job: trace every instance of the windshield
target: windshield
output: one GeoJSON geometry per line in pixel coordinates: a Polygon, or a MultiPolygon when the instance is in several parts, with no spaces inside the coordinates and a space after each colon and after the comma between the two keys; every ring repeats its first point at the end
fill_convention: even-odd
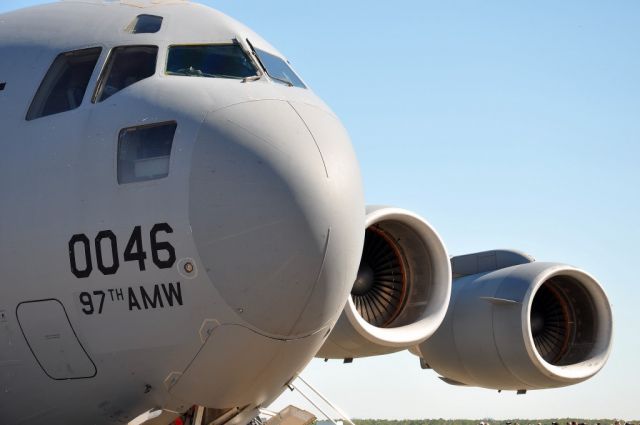
{"type": "Polygon", "coordinates": [[[205,77],[232,78],[240,79],[257,75],[256,69],[247,55],[238,44],[218,45],[202,45],[170,46],[169,51],[166,72],[170,75],[205,77]]]}
{"type": "Polygon", "coordinates": [[[302,88],[306,88],[305,84],[300,79],[285,61],[281,58],[254,47],[254,49],[261,63],[270,77],[277,81],[288,85],[302,88]]]}

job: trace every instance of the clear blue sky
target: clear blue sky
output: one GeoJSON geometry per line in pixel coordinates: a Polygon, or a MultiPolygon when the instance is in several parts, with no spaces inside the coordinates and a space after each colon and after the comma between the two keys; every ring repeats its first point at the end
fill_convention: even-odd
{"type": "MultiPolygon", "coordinates": [[[[560,261],[584,268],[601,280],[614,306],[615,342],[613,354],[604,370],[589,382],[564,389],[531,392],[524,396],[476,389],[454,388],[439,381],[433,372],[420,370],[416,358],[406,353],[376,359],[358,360],[351,364],[313,362],[303,375],[354,417],[398,418],[469,417],[607,417],[640,418],[640,342],[640,283],[638,279],[640,225],[640,1],[539,1],[521,2],[501,1],[293,1],[221,0],[204,1],[250,26],[286,54],[305,80],[340,116],[351,135],[361,163],[368,203],[392,204],[417,211],[435,225],[453,255],[494,248],[518,248],[542,260],[560,261]]],[[[43,1],[4,1],[0,5],[1,12],[43,1]]]]}

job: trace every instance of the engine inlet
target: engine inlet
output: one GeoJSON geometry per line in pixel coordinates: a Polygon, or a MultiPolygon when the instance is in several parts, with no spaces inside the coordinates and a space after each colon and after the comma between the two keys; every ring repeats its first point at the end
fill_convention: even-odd
{"type": "Polygon", "coordinates": [[[352,298],[358,313],[370,324],[379,327],[384,327],[390,324],[399,314],[405,301],[407,292],[406,274],[398,247],[393,239],[381,229],[371,227],[366,230],[363,253],[357,277],[351,292],[352,298]]]}
{"type": "Polygon", "coordinates": [[[542,358],[548,363],[558,366],[573,364],[587,359],[595,345],[597,337],[597,316],[594,304],[589,294],[581,283],[577,279],[565,276],[556,276],[543,283],[536,293],[531,306],[530,320],[531,332],[536,349],[542,358]]]}

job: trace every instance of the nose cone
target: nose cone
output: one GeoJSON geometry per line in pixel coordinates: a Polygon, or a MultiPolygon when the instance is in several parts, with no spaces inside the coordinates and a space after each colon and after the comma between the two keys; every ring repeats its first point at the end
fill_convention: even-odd
{"type": "Polygon", "coordinates": [[[330,114],[314,107],[273,100],[262,100],[234,105],[212,113],[205,119],[194,149],[190,185],[190,219],[194,238],[204,270],[226,304],[237,313],[236,322],[245,324],[269,336],[291,338],[309,335],[336,320],[346,300],[357,271],[364,233],[364,204],[359,169],[348,136],[337,120],[330,114]]]}

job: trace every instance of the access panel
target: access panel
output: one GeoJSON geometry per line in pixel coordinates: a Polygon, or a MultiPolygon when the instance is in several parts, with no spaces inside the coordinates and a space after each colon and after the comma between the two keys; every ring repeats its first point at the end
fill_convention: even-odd
{"type": "Polygon", "coordinates": [[[97,372],[95,365],[88,355],[75,334],[62,303],[54,299],[25,302],[18,305],[16,312],[21,330],[36,360],[48,376],[55,380],[77,379],[90,378],[95,376],[97,372]]]}

